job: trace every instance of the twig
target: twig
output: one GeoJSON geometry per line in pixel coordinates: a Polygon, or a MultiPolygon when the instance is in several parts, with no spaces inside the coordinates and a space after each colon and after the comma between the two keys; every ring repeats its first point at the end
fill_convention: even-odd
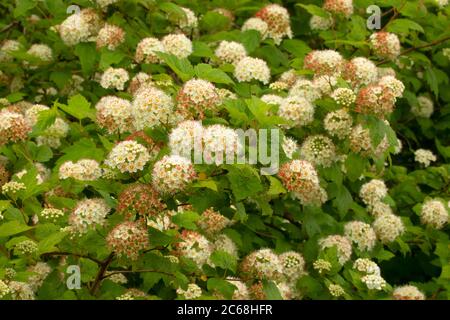
{"type": "Polygon", "coordinates": [[[92,287],[90,291],[91,295],[95,295],[98,289],[106,271],[109,265],[112,261],[114,257],[114,253],[111,253],[101,264],[100,268],[96,276],[96,278],[92,287]]]}
{"type": "Polygon", "coordinates": [[[124,273],[142,273],[146,272],[153,273],[159,273],[167,275],[172,277],[176,277],[175,275],[167,272],[158,270],[150,269],[142,269],[140,270],[130,270],[114,271],[108,272],[108,274],[102,276],[102,279],[105,279],[115,274],[124,273]]]}
{"type": "Polygon", "coordinates": [[[69,252],[46,252],[48,253],[44,253],[40,256],[72,256],[81,258],[85,258],[95,262],[101,265],[102,263],[102,261],[95,258],[91,257],[87,255],[78,254],[69,252]]]}
{"type": "MultiPolygon", "coordinates": [[[[414,47],[409,48],[401,52],[399,56],[404,55],[410,52],[421,49],[437,45],[442,43],[448,40],[450,40],[450,36],[448,36],[441,39],[433,41],[433,42],[425,44],[420,46],[414,47]]],[[[379,65],[386,63],[390,60],[384,60],[379,62],[376,64],[379,65]]]]}
{"type": "Polygon", "coordinates": [[[2,33],[6,31],[7,31],[13,27],[18,24],[18,21],[13,21],[13,22],[7,25],[0,30],[0,33],[2,33]]]}

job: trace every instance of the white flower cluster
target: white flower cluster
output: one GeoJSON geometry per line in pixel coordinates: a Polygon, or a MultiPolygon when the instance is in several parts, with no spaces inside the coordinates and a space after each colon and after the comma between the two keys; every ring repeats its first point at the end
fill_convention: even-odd
{"type": "Polygon", "coordinates": [[[40,216],[45,219],[48,220],[55,221],[61,217],[65,216],[64,215],[64,213],[62,210],[55,208],[45,208],[40,212],[40,216]]]}
{"type": "Polygon", "coordinates": [[[156,52],[164,52],[164,48],[163,45],[159,39],[150,37],[142,39],[138,44],[136,50],[135,56],[135,60],[139,63],[143,62],[146,63],[156,63],[161,62],[159,58],[156,54],[156,52]]]}
{"type": "Polygon", "coordinates": [[[170,156],[164,156],[162,159],[155,163],[152,174],[153,181],[152,182],[155,189],[162,193],[167,193],[172,194],[183,190],[193,181],[196,176],[196,173],[190,160],[177,155],[172,155],[170,156]]]}
{"type": "Polygon", "coordinates": [[[434,111],[434,106],[433,101],[429,98],[425,96],[421,96],[417,97],[417,104],[412,105],[411,107],[411,111],[416,117],[430,118],[430,117],[434,111]]]}
{"type": "Polygon", "coordinates": [[[335,101],[336,103],[345,107],[349,107],[350,106],[354,103],[356,99],[356,95],[355,94],[351,89],[345,88],[336,88],[338,89],[334,90],[331,96],[335,101]]]}
{"type": "Polygon", "coordinates": [[[326,237],[319,240],[319,245],[321,250],[328,248],[336,247],[337,250],[338,260],[341,265],[344,265],[351,258],[352,252],[352,246],[350,240],[346,237],[338,235],[331,235],[326,237]]]}
{"type": "Polygon", "coordinates": [[[377,203],[382,201],[387,195],[388,190],[383,180],[376,179],[372,179],[371,181],[366,183],[362,185],[359,194],[364,203],[371,208],[377,203]]]}
{"type": "Polygon", "coordinates": [[[101,77],[100,84],[103,88],[108,89],[113,88],[120,91],[124,90],[125,86],[125,84],[129,79],[129,75],[127,71],[125,69],[121,68],[115,68],[109,67],[102,75],[101,77]]]}
{"type": "Polygon", "coordinates": [[[392,242],[405,231],[404,225],[401,219],[397,216],[393,214],[381,214],[374,221],[372,226],[376,233],[379,240],[383,243],[387,243],[392,242]]]}
{"type": "Polygon", "coordinates": [[[71,178],[82,181],[92,181],[96,180],[101,177],[102,174],[100,166],[98,162],[94,160],[90,159],[82,159],[76,162],[67,161],[62,164],[59,169],[59,178],[64,179],[71,178]]]}
{"type": "Polygon", "coordinates": [[[106,217],[111,209],[103,198],[94,198],[92,199],[86,199],[78,201],[76,206],[69,217],[69,226],[68,230],[73,234],[77,234],[81,235],[87,233],[91,229],[95,228],[97,225],[102,226],[106,223],[106,217]]]}
{"type": "Polygon", "coordinates": [[[214,163],[217,165],[223,164],[225,159],[234,159],[235,156],[241,153],[243,146],[241,145],[239,137],[235,130],[221,125],[218,124],[209,126],[204,129],[202,138],[203,144],[203,155],[204,161],[208,164],[214,163]]]}
{"type": "Polygon", "coordinates": [[[359,87],[363,85],[367,85],[377,81],[378,77],[378,70],[376,66],[373,62],[366,58],[362,57],[355,57],[345,64],[344,75],[345,80],[349,80],[353,87],[359,87]]]}
{"type": "Polygon", "coordinates": [[[178,24],[178,26],[182,29],[193,29],[197,28],[198,24],[198,20],[194,12],[192,10],[183,7],[181,8],[185,15],[186,16],[181,18],[183,19],[179,19],[178,24]]]}
{"type": "Polygon", "coordinates": [[[186,291],[185,289],[179,288],[176,290],[177,294],[183,296],[185,299],[190,300],[198,298],[202,295],[202,289],[197,285],[193,283],[188,284],[186,291]]]}
{"type": "Polygon", "coordinates": [[[138,171],[143,170],[147,162],[153,159],[157,155],[153,154],[150,154],[147,148],[141,144],[137,142],[132,140],[124,141],[117,144],[111,151],[105,161],[106,165],[112,168],[118,169],[121,173],[134,173],[138,171]]]}
{"type": "Polygon", "coordinates": [[[109,24],[105,24],[99,31],[96,40],[97,48],[107,47],[110,50],[115,50],[118,46],[124,42],[125,38],[125,33],[122,28],[114,25],[109,24]]]}
{"type": "Polygon", "coordinates": [[[274,39],[275,44],[279,45],[284,37],[292,38],[292,32],[290,24],[290,17],[289,13],[287,9],[277,4],[269,4],[257,12],[255,16],[261,19],[267,23],[268,28],[267,33],[267,37],[274,39]]]}
{"type": "Polygon", "coordinates": [[[227,41],[223,40],[225,41],[221,41],[219,45],[215,51],[215,55],[223,62],[227,63],[234,64],[238,62],[242,59],[247,56],[246,48],[240,43],[233,41],[227,41]]]}
{"type": "Polygon", "coordinates": [[[171,97],[161,90],[153,87],[145,86],[138,90],[135,95],[132,103],[132,107],[131,111],[133,116],[134,126],[137,130],[142,130],[146,128],[150,128],[164,124],[172,123],[174,116],[174,105],[171,97]]]}
{"type": "Polygon", "coordinates": [[[392,295],[395,300],[425,300],[425,296],[417,287],[410,285],[406,285],[395,288],[392,295]]]}
{"type": "MultiPolygon", "coordinates": [[[[310,124],[314,119],[315,106],[310,102],[304,98],[300,96],[290,96],[283,100],[278,110],[278,116],[283,118],[292,122],[292,126],[304,126],[310,124]]],[[[291,127],[290,125],[287,126],[291,127]]]]}
{"type": "Polygon", "coordinates": [[[304,60],[304,68],[313,70],[318,76],[326,75],[330,76],[335,75],[339,75],[343,69],[344,65],[344,59],[341,54],[333,50],[328,49],[326,50],[314,50],[307,54],[304,60]]]}
{"type": "Polygon", "coordinates": [[[289,92],[289,97],[296,96],[301,97],[311,102],[312,102],[321,97],[322,94],[320,88],[318,88],[317,83],[313,83],[313,81],[306,79],[300,78],[296,80],[296,81],[291,88],[289,92]]]}
{"type": "Polygon", "coordinates": [[[371,251],[374,247],[376,243],[376,233],[370,225],[360,221],[351,221],[346,223],[344,229],[345,236],[355,243],[360,251],[371,251]]]}
{"type": "Polygon", "coordinates": [[[183,34],[169,34],[164,37],[161,41],[165,52],[174,55],[179,58],[186,58],[192,53],[193,49],[191,40],[183,34]]]}
{"type": "Polygon", "coordinates": [[[32,240],[25,240],[18,243],[14,246],[14,250],[18,253],[24,255],[31,255],[37,251],[38,250],[38,246],[37,243],[32,240]]]}
{"type": "Polygon", "coordinates": [[[21,182],[11,181],[9,181],[2,186],[2,193],[5,194],[14,194],[22,190],[25,190],[26,188],[25,184],[21,182]]]}
{"type": "Polygon", "coordinates": [[[375,53],[379,57],[393,60],[399,56],[401,47],[400,46],[400,42],[396,34],[381,31],[372,34],[369,39],[375,53]]]}
{"type": "Polygon", "coordinates": [[[325,0],[323,7],[326,10],[333,14],[342,15],[346,17],[348,17],[352,15],[354,10],[353,5],[353,0],[325,0]]]}
{"type": "Polygon", "coordinates": [[[283,268],[279,258],[271,249],[259,249],[251,253],[244,258],[241,264],[241,269],[246,276],[253,277],[259,279],[267,279],[274,280],[280,278],[283,273],[283,268]]]}
{"type": "Polygon", "coordinates": [[[268,34],[268,24],[260,18],[252,17],[245,21],[242,27],[242,31],[253,30],[255,30],[259,32],[262,40],[266,39],[268,34]]]}
{"type": "Polygon", "coordinates": [[[320,186],[318,174],[314,167],[310,162],[303,160],[293,160],[282,165],[278,174],[287,190],[291,192],[293,197],[298,199],[303,205],[319,205],[323,203],[327,200],[327,192],[320,186]]]}
{"type": "Polygon", "coordinates": [[[299,151],[301,158],[306,160],[312,163],[313,165],[318,166],[328,167],[332,165],[336,158],[336,149],[331,139],[323,135],[313,135],[306,138],[302,144],[299,151]]]}
{"type": "Polygon", "coordinates": [[[433,153],[432,151],[424,149],[417,149],[414,153],[415,161],[419,163],[425,165],[423,166],[427,167],[433,162],[437,160],[437,158],[433,153]]]}
{"type": "Polygon", "coordinates": [[[264,103],[274,105],[281,105],[282,101],[283,103],[284,98],[277,95],[271,94],[266,94],[262,96],[260,98],[264,103]]]}
{"type": "Polygon", "coordinates": [[[64,43],[68,46],[73,46],[81,42],[86,42],[91,40],[97,33],[101,26],[101,21],[99,16],[94,10],[90,9],[85,9],[77,13],[69,16],[56,28],[58,31],[60,36],[64,43]]]}
{"type": "MultiPolygon", "coordinates": [[[[218,250],[226,252],[237,259],[239,258],[238,253],[238,249],[236,243],[232,240],[228,236],[224,234],[219,234],[216,238],[213,244],[214,248],[216,251],[218,250]]],[[[228,220],[229,224],[231,224],[230,220],[229,222],[228,220]]]]}
{"type": "Polygon", "coordinates": [[[260,81],[264,84],[268,84],[270,79],[270,70],[267,64],[263,59],[249,57],[245,57],[239,61],[235,66],[234,75],[239,82],[248,82],[254,80],[260,81]]]}
{"type": "Polygon", "coordinates": [[[432,227],[436,229],[442,229],[448,222],[449,218],[449,214],[443,203],[440,201],[435,199],[431,199],[426,201],[422,206],[421,213],[421,222],[432,227]]]}
{"type": "Polygon", "coordinates": [[[191,158],[193,149],[198,147],[202,147],[203,127],[200,121],[187,120],[179,123],[176,128],[173,129],[169,135],[169,147],[173,155],[178,155],[182,156],[186,158],[191,158]]]}
{"type": "Polygon", "coordinates": [[[207,263],[212,252],[214,248],[211,242],[205,237],[197,232],[189,230],[183,230],[180,236],[182,241],[176,244],[176,251],[177,255],[192,259],[200,268],[206,263],[207,263]]]}
{"type": "Polygon", "coordinates": [[[10,293],[10,290],[7,284],[2,280],[0,280],[0,299],[1,299],[10,293]]]}
{"type": "Polygon", "coordinates": [[[127,100],[113,96],[103,96],[98,102],[95,107],[97,112],[96,115],[96,119],[99,126],[106,129],[111,134],[116,133],[121,133],[129,131],[132,131],[132,127],[133,119],[131,111],[131,103],[127,100]]]}
{"type": "Polygon", "coordinates": [[[399,80],[395,78],[395,74],[394,76],[390,75],[385,75],[379,79],[378,84],[382,86],[391,90],[396,98],[397,98],[401,97],[405,88],[404,84],[399,80]]]}
{"type": "Polygon", "coordinates": [[[380,275],[381,271],[378,265],[374,262],[369,259],[365,258],[358,258],[353,264],[353,269],[354,269],[362,273],[376,275],[380,275]]]}
{"type": "Polygon", "coordinates": [[[13,56],[10,54],[21,49],[22,48],[22,44],[16,40],[5,40],[0,48],[0,62],[8,62],[13,60],[13,56]]]}
{"type": "Polygon", "coordinates": [[[386,282],[380,275],[370,274],[368,275],[366,275],[361,278],[361,281],[366,284],[367,288],[370,290],[382,290],[386,287],[387,283],[386,282]]]}
{"type": "Polygon", "coordinates": [[[334,111],[330,112],[325,116],[324,121],[324,128],[331,136],[335,136],[340,139],[344,139],[346,137],[350,134],[352,125],[353,123],[353,119],[349,113],[346,109],[341,109],[334,111]]]}
{"type": "Polygon", "coordinates": [[[215,87],[211,82],[201,79],[192,79],[187,81],[179,91],[177,97],[177,103],[178,111],[186,118],[196,117],[204,118],[205,111],[209,110],[214,111],[220,100],[215,87]]]}
{"type": "Polygon", "coordinates": [[[336,284],[330,284],[329,286],[328,284],[328,289],[331,295],[335,297],[339,297],[344,295],[345,294],[345,290],[340,285],[336,284]]]}
{"type": "Polygon", "coordinates": [[[37,262],[36,264],[27,268],[27,272],[33,273],[28,279],[28,283],[33,290],[33,291],[37,291],[49,274],[51,273],[52,269],[47,263],[41,262],[37,262]]]}
{"type": "Polygon", "coordinates": [[[294,154],[298,149],[298,145],[296,141],[292,138],[288,137],[283,137],[282,146],[282,148],[284,152],[289,159],[293,159],[292,158],[294,154]]]}
{"type": "Polygon", "coordinates": [[[332,17],[323,17],[315,15],[313,15],[310,19],[309,23],[310,29],[316,31],[314,30],[322,31],[327,30],[334,25],[334,21],[332,17]]]}
{"type": "Polygon", "coordinates": [[[293,251],[289,251],[281,254],[279,257],[280,262],[283,269],[283,275],[292,281],[296,280],[306,273],[305,268],[305,261],[303,257],[300,253],[293,251]]]}

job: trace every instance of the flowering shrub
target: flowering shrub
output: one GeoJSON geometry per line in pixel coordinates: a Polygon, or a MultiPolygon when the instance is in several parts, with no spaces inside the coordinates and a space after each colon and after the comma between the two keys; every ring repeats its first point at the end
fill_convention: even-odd
{"type": "Polygon", "coordinates": [[[449,91],[450,47],[448,28],[450,9],[446,1],[316,0],[302,1],[173,1],[83,0],[75,1],[57,0],[2,1],[0,10],[0,299],[382,299],[411,300],[450,299],[450,241],[449,236],[450,188],[450,95],[449,91]],[[367,6],[380,5],[382,16],[368,16],[367,6]],[[271,170],[265,172],[270,152],[271,170]],[[258,147],[246,142],[258,139],[258,147]],[[370,23],[379,19],[379,28],[370,23]]]}

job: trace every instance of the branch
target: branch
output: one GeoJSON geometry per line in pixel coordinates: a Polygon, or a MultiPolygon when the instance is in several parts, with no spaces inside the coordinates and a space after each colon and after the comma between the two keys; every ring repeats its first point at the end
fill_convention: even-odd
{"type": "Polygon", "coordinates": [[[96,276],[96,278],[92,287],[90,291],[91,295],[95,295],[98,289],[106,271],[109,265],[112,261],[114,257],[114,253],[111,253],[101,264],[100,268],[96,276]]]}
{"type": "MultiPolygon", "coordinates": [[[[443,38],[420,46],[414,47],[409,48],[405,50],[400,53],[400,56],[404,55],[410,52],[425,48],[434,46],[442,43],[448,40],[450,40],[450,36],[448,36],[443,38]]],[[[382,61],[377,63],[377,65],[380,65],[390,61],[388,60],[382,60],[382,61]]]]}
{"type": "Polygon", "coordinates": [[[142,269],[140,270],[130,270],[114,271],[110,272],[106,275],[103,275],[102,279],[105,279],[115,274],[124,273],[142,273],[146,272],[153,273],[159,273],[167,275],[167,276],[176,277],[175,275],[167,272],[158,270],[150,269],[142,269]]]}
{"type": "Polygon", "coordinates": [[[40,256],[72,256],[81,258],[85,258],[95,262],[100,265],[102,264],[102,261],[95,258],[91,257],[87,255],[78,254],[69,252],[46,252],[48,253],[44,253],[40,256]]]}

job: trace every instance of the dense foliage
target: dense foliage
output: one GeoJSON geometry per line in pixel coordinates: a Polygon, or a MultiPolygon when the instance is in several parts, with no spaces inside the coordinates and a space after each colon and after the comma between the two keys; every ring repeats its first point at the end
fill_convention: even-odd
{"type": "Polygon", "coordinates": [[[248,0],[93,0],[10,0],[0,4],[0,299],[427,299],[450,299],[449,207],[450,203],[450,81],[450,7],[445,0],[325,0],[269,2],[248,0]],[[257,147],[242,143],[238,129],[268,130],[272,134],[256,136],[280,161],[270,173],[260,169],[270,166],[257,147]],[[257,160],[237,164],[237,153],[258,154],[257,160]],[[373,4],[381,8],[379,17],[365,10],[373,4]],[[236,161],[223,163],[220,154],[236,161]],[[197,160],[196,145],[204,151],[197,160]]]}

